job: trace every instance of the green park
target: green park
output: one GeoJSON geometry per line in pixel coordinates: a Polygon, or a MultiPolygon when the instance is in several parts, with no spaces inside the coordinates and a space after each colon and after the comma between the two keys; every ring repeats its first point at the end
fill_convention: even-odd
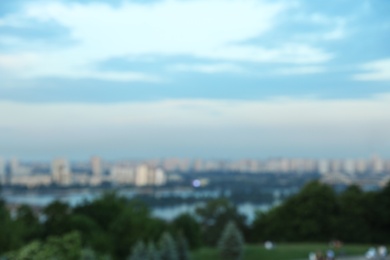
{"type": "Polygon", "coordinates": [[[289,197],[280,205],[266,212],[259,212],[253,222],[248,224],[245,218],[229,200],[224,198],[210,200],[197,208],[193,214],[186,213],[178,216],[172,221],[166,221],[152,216],[149,208],[142,201],[125,199],[114,192],[107,193],[97,199],[72,207],[64,202],[56,201],[48,205],[38,214],[27,205],[19,207],[15,214],[11,214],[3,200],[0,205],[0,259],[14,260],[27,259],[37,260],[44,259],[127,259],[132,260],[143,259],[168,260],[247,259],[294,260],[307,259],[310,252],[325,252],[330,249],[334,251],[337,259],[354,256],[363,256],[369,247],[390,244],[390,185],[379,191],[366,192],[354,185],[341,192],[335,192],[330,186],[317,182],[309,182],[297,193],[289,197]],[[272,241],[272,249],[264,246],[265,241],[272,241]]]}

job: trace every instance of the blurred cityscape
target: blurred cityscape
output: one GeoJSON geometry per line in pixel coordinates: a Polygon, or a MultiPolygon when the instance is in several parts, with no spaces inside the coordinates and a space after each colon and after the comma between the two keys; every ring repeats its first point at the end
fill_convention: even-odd
{"type": "MultiPolygon", "coordinates": [[[[347,185],[356,184],[364,188],[377,187],[383,187],[390,179],[390,159],[384,159],[374,154],[371,158],[359,159],[306,159],[274,158],[263,160],[248,159],[242,160],[213,160],[169,158],[163,159],[107,161],[97,156],[92,157],[89,161],[81,162],[71,162],[65,158],[54,159],[50,162],[26,162],[13,158],[7,160],[0,158],[0,181],[5,187],[20,186],[31,188],[47,186],[62,187],[81,186],[122,185],[132,185],[138,187],[162,186],[180,181],[183,175],[208,173],[213,175],[218,174],[264,174],[287,175],[317,174],[321,181],[330,184],[342,184],[347,185]]],[[[194,186],[208,185],[211,181],[206,178],[198,182],[192,182],[194,186]]]]}

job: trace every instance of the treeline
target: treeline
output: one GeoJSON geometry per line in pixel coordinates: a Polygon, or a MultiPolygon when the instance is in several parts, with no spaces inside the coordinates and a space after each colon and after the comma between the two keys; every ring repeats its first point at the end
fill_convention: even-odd
{"type": "MultiPolygon", "coordinates": [[[[143,202],[136,200],[129,200],[113,192],[107,193],[93,201],[87,201],[75,207],[59,201],[55,201],[44,208],[39,216],[27,205],[20,206],[12,217],[3,200],[0,204],[0,256],[5,255],[14,260],[12,256],[34,252],[49,255],[57,251],[61,255],[66,255],[63,246],[67,241],[71,244],[68,248],[81,248],[104,259],[128,259],[137,245],[142,242],[146,246],[152,244],[157,248],[166,234],[170,235],[178,246],[183,239],[190,249],[193,250],[205,245],[213,246],[217,244],[225,225],[231,220],[238,224],[241,230],[247,229],[244,216],[240,215],[235,207],[226,199],[213,200],[198,208],[195,215],[183,214],[179,216],[171,222],[166,221],[152,216],[150,210],[143,202]]],[[[59,259],[75,259],[67,256],[59,259]]],[[[87,258],[91,259],[101,259],[99,258],[87,258]]]]}
{"type": "Polygon", "coordinates": [[[290,197],[281,205],[265,213],[259,213],[253,223],[248,226],[245,216],[239,213],[234,205],[224,198],[209,201],[196,209],[194,214],[182,214],[172,221],[168,222],[152,216],[148,207],[142,202],[123,198],[114,193],[107,193],[93,201],[87,201],[75,207],[59,201],[54,202],[45,207],[39,217],[29,206],[21,206],[12,217],[4,202],[0,202],[0,256],[5,255],[11,256],[17,254],[29,252],[65,252],[72,252],[63,248],[69,244],[69,248],[82,248],[84,253],[97,256],[84,259],[127,259],[137,250],[146,254],[148,248],[161,248],[162,241],[169,234],[176,245],[187,243],[191,251],[203,246],[217,246],[225,226],[229,223],[234,223],[246,242],[253,243],[269,240],[284,242],[327,242],[335,238],[346,242],[371,243],[390,243],[390,185],[378,192],[364,192],[354,185],[338,194],[329,186],[316,182],[310,182],[298,193],[290,197]]]}
{"type": "Polygon", "coordinates": [[[311,182],[302,188],[299,193],[287,199],[281,206],[274,208],[267,213],[259,214],[251,228],[256,240],[269,239],[277,241],[298,242],[304,241],[308,242],[313,241],[328,241],[331,239],[337,239],[345,242],[356,243],[390,243],[390,186],[389,184],[382,190],[375,192],[363,192],[358,186],[351,186],[342,192],[337,193],[329,186],[316,182],[311,182]]]}

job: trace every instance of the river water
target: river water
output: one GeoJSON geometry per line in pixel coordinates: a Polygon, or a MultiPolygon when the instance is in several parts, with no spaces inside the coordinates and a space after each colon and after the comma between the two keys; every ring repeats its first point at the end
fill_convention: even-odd
{"type": "MultiPolygon", "coordinates": [[[[85,190],[69,191],[58,193],[47,193],[29,192],[25,193],[3,192],[1,196],[2,196],[6,203],[16,205],[25,204],[33,206],[43,207],[56,200],[59,200],[67,203],[72,206],[78,205],[84,202],[93,200],[101,196],[102,191],[92,191],[87,189],[85,190]]],[[[193,214],[197,206],[201,206],[202,202],[188,204],[184,203],[167,206],[156,206],[151,208],[151,211],[154,216],[170,221],[179,215],[185,213],[193,214]]],[[[176,197],[187,198],[191,197],[199,199],[206,198],[218,198],[222,195],[226,195],[217,190],[210,190],[198,192],[189,191],[163,191],[154,195],[159,198],[170,197],[176,197]]],[[[271,203],[267,204],[241,203],[236,205],[239,212],[243,214],[247,217],[247,222],[251,223],[254,219],[258,211],[267,211],[272,207],[280,203],[278,199],[278,192],[275,192],[275,200],[271,203]]],[[[119,194],[128,198],[133,198],[137,196],[137,191],[129,189],[118,191],[119,194]]]]}

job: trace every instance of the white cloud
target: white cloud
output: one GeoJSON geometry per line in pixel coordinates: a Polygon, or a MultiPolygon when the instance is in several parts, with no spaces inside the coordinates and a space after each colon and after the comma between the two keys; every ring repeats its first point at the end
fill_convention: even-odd
{"type": "Polygon", "coordinates": [[[370,62],[367,63],[361,66],[361,69],[365,71],[366,72],[361,72],[354,75],[353,79],[361,81],[390,81],[390,58],[388,59],[383,59],[370,62]]]}
{"type": "MultiPolygon", "coordinates": [[[[75,45],[60,49],[42,51],[36,54],[40,59],[28,69],[28,74],[21,70],[16,73],[30,77],[53,76],[85,75],[98,77],[98,73],[94,72],[93,63],[114,57],[124,57],[131,58],[157,55],[162,56],[187,56],[203,59],[214,60],[219,63],[246,62],[282,63],[291,64],[314,64],[326,62],[331,59],[332,55],[319,48],[301,42],[276,44],[271,48],[253,44],[242,44],[252,38],[267,37],[266,33],[272,31],[278,23],[281,16],[296,5],[290,1],[281,1],[275,2],[248,0],[214,1],[202,0],[192,1],[166,0],[151,4],[131,3],[124,3],[119,7],[115,8],[104,4],[90,4],[86,5],[48,2],[30,3],[24,8],[22,12],[3,19],[3,24],[8,21],[13,24],[28,22],[30,18],[44,22],[55,22],[69,29],[75,45]]],[[[112,79],[127,80],[153,80],[156,76],[144,77],[112,77],[112,79]]],[[[192,68],[206,72],[213,70],[198,67],[195,63],[192,68]]],[[[140,74],[136,70],[132,74],[140,74]]]]}
{"type": "Polygon", "coordinates": [[[293,67],[289,67],[277,69],[273,72],[276,74],[285,75],[300,75],[311,74],[322,73],[326,71],[326,69],[322,66],[297,66],[293,67]]]}
{"type": "Polygon", "coordinates": [[[190,71],[204,73],[212,74],[217,73],[240,73],[245,72],[243,68],[237,65],[230,63],[215,63],[211,64],[176,64],[169,67],[168,69],[176,71],[190,71]]]}
{"type": "Polygon", "coordinates": [[[333,41],[340,40],[346,38],[348,34],[347,27],[348,22],[352,18],[344,17],[335,17],[323,15],[318,13],[312,14],[301,14],[294,17],[293,20],[301,23],[318,25],[320,27],[314,32],[297,31],[295,35],[294,39],[300,40],[309,43],[316,43],[326,41],[333,41]]]}
{"type": "Polygon", "coordinates": [[[0,54],[0,69],[7,71],[21,71],[29,68],[35,64],[38,59],[38,56],[32,53],[22,53],[18,54],[6,54],[4,55],[0,54]]]}

